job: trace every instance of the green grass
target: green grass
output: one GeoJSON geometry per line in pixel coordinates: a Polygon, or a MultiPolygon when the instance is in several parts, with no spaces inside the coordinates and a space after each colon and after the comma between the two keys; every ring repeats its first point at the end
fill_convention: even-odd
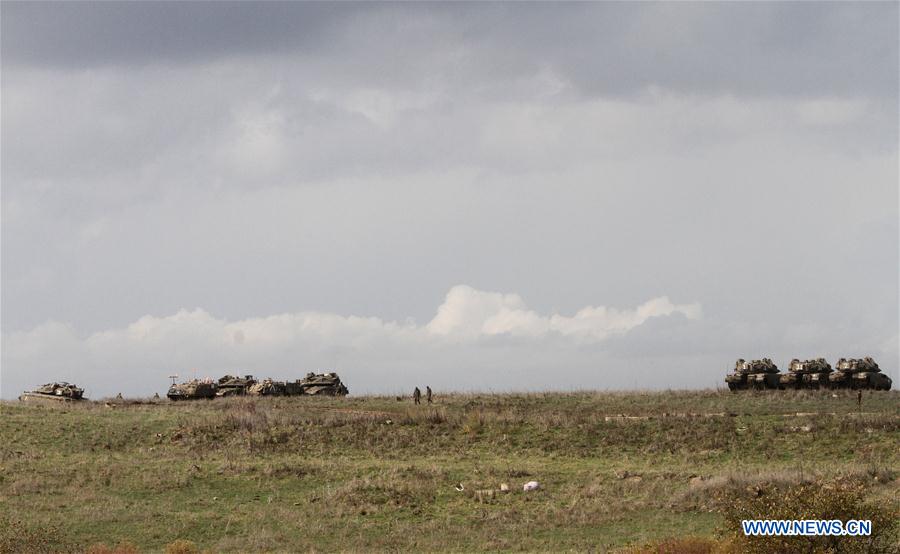
{"type": "Polygon", "coordinates": [[[739,494],[752,487],[843,479],[860,483],[872,504],[897,504],[900,453],[900,393],[866,392],[860,414],[854,391],[701,392],[454,395],[439,397],[436,405],[419,407],[387,397],[239,399],[146,405],[31,405],[7,402],[0,406],[0,549],[38,549],[34,536],[44,536],[40,549],[83,550],[93,544],[129,541],[143,551],[160,551],[179,538],[213,551],[450,550],[609,550],[682,536],[711,537],[722,529],[722,493],[739,494]],[[508,482],[514,491],[480,503],[472,491],[497,487],[508,482]],[[544,489],[526,495],[521,485],[534,478],[544,489]],[[465,492],[454,491],[455,483],[464,483],[465,492]]]}

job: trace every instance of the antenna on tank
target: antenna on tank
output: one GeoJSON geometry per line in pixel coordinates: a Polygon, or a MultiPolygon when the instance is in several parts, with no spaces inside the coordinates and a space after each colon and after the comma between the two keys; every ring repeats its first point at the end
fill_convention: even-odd
{"type": "Polygon", "coordinates": [[[172,385],[175,385],[177,380],[179,376],[176,374],[172,374],[174,375],[169,375],[168,378],[172,379],[172,385]]]}

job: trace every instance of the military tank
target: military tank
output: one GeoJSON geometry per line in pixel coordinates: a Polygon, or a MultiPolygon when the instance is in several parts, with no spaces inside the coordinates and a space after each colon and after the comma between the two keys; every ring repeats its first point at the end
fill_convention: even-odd
{"type": "Polygon", "coordinates": [[[891,390],[892,382],[890,377],[882,373],[877,363],[870,357],[865,357],[861,359],[841,358],[837,363],[834,372],[829,375],[829,385],[834,388],[868,389],[881,390],[891,390]]]}
{"type": "Polygon", "coordinates": [[[778,389],[780,385],[778,369],[771,359],[767,358],[759,360],[753,360],[748,362],[743,359],[736,360],[734,371],[726,376],[725,380],[730,390],[761,389],[778,389]]]}
{"type": "Polygon", "coordinates": [[[194,379],[180,384],[173,383],[167,393],[167,397],[173,401],[204,399],[210,399],[215,398],[218,388],[218,384],[209,379],[203,380],[194,379]]]}
{"type": "Polygon", "coordinates": [[[301,396],[305,395],[312,396],[344,396],[349,393],[348,389],[341,381],[338,375],[332,372],[319,374],[308,373],[305,378],[287,382],[277,381],[267,378],[249,387],[247,393],[256,396],[301,396]]]}
{"type": "Polygon", "coordinates": [[[297,394],[310,395],[337,396],[344,396],[348,394],[349,390],[341,381],[338,375],[333,372],[318,374],[309,372],[304,379],[296,381],[295,384],[299,390],[297,394]]]}
{"type": "Polygon", "coordinates": [[[80,401],[84,400],[83,395],[83,389],[66,382],[55,382],[45,384],[31,391],[24,392],[19,398],[20,401],[47,400],[62,402],[80,401]]]}
{"type": "Polygon", "coordinates": [[[239,396],[245,395],[251,387],[258,382],[252,375],[245,375],[244,377],[227,375],[218,380],[218,388],[216,392],[216,397],[239,396]]]}
{"type": "Polygon", "coordinates": [[[785,389],[789,388],[794,389],[800,389],[807,388],[812,389],[825,388],[829,386],[828,376],[833,370],[831,366],[824,358],[810,359],[802,361],[796,358],[789,363],[788,372],[780,376],[780,387],[785,389]]]}
{"type": "Polygon", "coordinates": [[[282,396],[286,394],[286,386],[284,382],[279,381],[275,381],[269,378],[267,378],[254,384],[248,388],[247,393],[254,396],[282,396]]]}

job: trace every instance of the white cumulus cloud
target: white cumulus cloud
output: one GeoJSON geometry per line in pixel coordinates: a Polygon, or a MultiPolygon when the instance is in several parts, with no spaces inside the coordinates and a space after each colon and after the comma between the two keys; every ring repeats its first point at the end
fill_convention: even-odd
{"type": "MultiPolygon", "coordinates": [[[[514,339],[504,346],[502,358],[512,365],[526,362],[536,347],[560,354],[577,346],[597,344],[616,334],[623,334],[652,318],[679,314],[691,320],[700,317],[700,304],[674,304],[667,297],[654,298],[634,308],[619,309],[602,306],[586,306],[571,316],[559,314],[543,315],[529,308],[518,294],[481,291],[462,284],[450,289],[434,317],[423,326],[411,320],[401,322],[309,311],[227,321],[201,309],[181,310],[169,316],[144,316],[123,328],[110,329],[81,337],[71,325],[51,322],[26,331],[3,334],[3,396],[11,397],[25,387],[51,380],[72,380],[107,395],[122,391],[138,394],[148,392],[147,386],[158,388],[161,376],[173,372],[209,375],[246,369],[265,374],[285,375],[336,363],[358,375],[371,372],[367,390],[379,392],[401,384],[391,380],[392,369],[404,368],[407,375],[429,368],[459,365],[481,374],[478,360],[486,359],[482,345],[489,343],[494,352],[504,338],[514,339]]],[[[469,386],[493,383],[481,376],[469,386]]]]}
{"type": "Polygon", "coordinates": [[[426,326],[428,333],[471,340],[482,337],[504,335],[515,337],[539,338],[554,335],[572,338],[584,342],[600,341],[613,334],[625,332],[643,323],[649,318],[679,313],[690,319],[698,318],[701,312],[699,304],[675,305],[666,297],[654,298],[633,309],[619,310],[602,306],[589,306],[579,310],[573,317],[557,314],[543,316],[528,308],[519,295],[480,291],[464,285],[452,287],[435,316],[426,326]]]}

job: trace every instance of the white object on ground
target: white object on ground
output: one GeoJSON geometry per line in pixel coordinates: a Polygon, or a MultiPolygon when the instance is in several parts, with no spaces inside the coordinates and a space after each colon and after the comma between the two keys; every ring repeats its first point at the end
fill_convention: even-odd
{"type": "Polygon", "coordinates": [[[524,492],[525,491],[530,491],[537,490],[540,488],[540,484],[536,481],[530,481],[526,483],[525,483],[523,487],[524,492]]]}
{"type": "Polygon", "coordinates": [[[506,483],[501,483],[500,486],[500,491],[503,492],[507,492],[511,489],[509,489],[509,485],[506,483]]]}

